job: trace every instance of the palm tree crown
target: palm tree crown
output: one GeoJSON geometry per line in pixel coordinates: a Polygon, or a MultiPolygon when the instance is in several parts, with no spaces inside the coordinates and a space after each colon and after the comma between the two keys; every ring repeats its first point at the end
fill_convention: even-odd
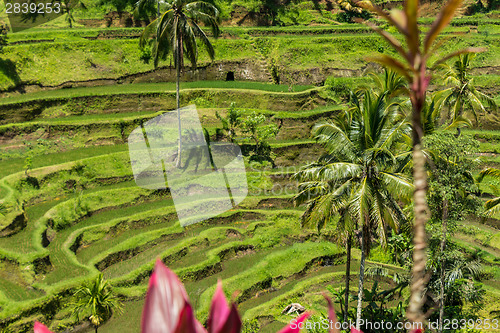
{"type": "Polygon", "coordinates": [[[412,186],[408,178],[398,170],[399,160],[403,155],[395,153],[396,149],[404,145],[403,140],[409,141],[410,126],[396,110],[393,104],[385,103],[385,94],[377,95],[366,91],[362,102],[353,94],[354,107],[339,117],[333,122],[321,122],[312,129],[316,139],[326,147],[327,153],[319,161],[308,166],[295,176],[302,181],[295,201],[299,204],[307,202],[308,206],[303,218],[304,224],[317,223],[320,227],[331,220],[332,216],[347,208],[352,219],[368,231],[375,226],[381,242],[384,246],[387,238],[385,225],[397,230],[400,222],[405,220],[397,202],[397,198],[407,198],[412,186]]]}
{"type": "Polygon", "coordinates": [[[478,112],[486,112],[485,105],[493,108],[497,108],[495,101],[490,97],[476,90],[473,79],[470,75],[471,63],[475,56],[474,52],[460,55],[458,59],[453,66],[443,65],[446,69],[445,78],[445,83],[452,86],[441,93],[444,96],[443,103],[449,107],[449,117],[453,121],[460,118],[465,113],[470,113],[473,117],[476,123],[478,123],[478,112]]]}
{"type": "Polygon", "coordinates": [[[165,3],[166,11],[155,20],[148,25],[141,36],[140,42],[140,46],[144,48],[150,37],[159,36],[153,42],[152,54],[153,54],[155,67],[157,67],[160,59],[165,59],[168,55],[173,54],[174,66],[177,68],[183,68],[184,56],[187,57],[193,67],[196,67],[198,55],[198,50],[196,42],[196,38],[198,37],[207,50],[209,56],[213,61],[215,54],[214,48],[206,34],[200,27],[198,23],[200,22],[211,29],[213,37],[217,38],[221,34],[218,26],[219,16],[219,12],[217,8],[211,4],[203,1],[183,0],[172,0],[165,3]]]}

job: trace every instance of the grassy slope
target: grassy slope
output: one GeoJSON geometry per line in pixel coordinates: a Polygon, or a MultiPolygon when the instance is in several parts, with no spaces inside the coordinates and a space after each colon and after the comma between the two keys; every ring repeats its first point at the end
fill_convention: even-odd
{"type": "MultiPolygon", "coordinates": [[[[53,42],[46,42],[10,45],[5,48],[0,67],[4,70],[0,71],[0,89],[6,89],[22,83],[39,84],[49,86],[57,85],[69,81],[82,81],[103,78],[116,78],[126,75],[152,70],[152,65],[142,62],[137,39],[121,39],[89,40],[82,38],[95,34],[95,29],[90,29],[66,38],[56,36],[53,42]],[[61,72],[59,68],[68,69],[61,72]],[[40,54],[48,55],[41,58],[40,54]]],[[[290,76],[295,71],[305,70],[318,67],[323,67],[350,70],[359,70],[365,67],[365,58],[373,54],[373,51],[388,52],[388,47],[384,41],[371,32],[360,38],[356,35],[342,33],[332,35],[325,31],[327,35],[297,36],[292,29],[289,35],[269,37],[255,37],[228,39],[224,38],[214,41],[217,62],[240,61],[252,63],[264,56],[269,65],[274,60],[281,68],[283,77],[290,76]]],[[[481,33],[469,33],[464,36],[450,38],[445,44],[443,50],[454,50],[468,46],[487,47],[488,51],[478,56],[478,62],[485,66],[500,66],[499,45],[497,35],[485,35],[481,33]]],[[[206,51],[200,49],[199,65],[203,66],[209,63],[206,51]]],[[[38,38],[46,38],[44,33],[38,38]]]]}

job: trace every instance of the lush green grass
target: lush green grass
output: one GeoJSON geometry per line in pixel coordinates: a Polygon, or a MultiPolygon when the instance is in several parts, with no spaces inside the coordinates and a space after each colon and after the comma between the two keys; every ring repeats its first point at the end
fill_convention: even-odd
{"type": "MultiPolygon", "coordinates": [[[[175,83],[147,83],[129,84],[74,88],[68,89],[44,91],[28,94],[17,95],[1,99],[0,104],[14,104],[37,100],[42,100],[69,99],[78,97],[95,96],[121,95],[128,94],[155,94],[175,91],[176,87],[175,83]]],[[[195,82],[185,82],[181,83],[181,89],[246,89],[273,92],[289,92],[289,85],[279,85],[245,81],[240,82],[236,81],[232,82],[220,81],[197,81],[195,82]]],[[[293,86],[294,91],[298,92],[313,88],[313,86],[293,86]]]]}
{"type": "MultiPolygon", "coordinates": [[[[127,145],[114,145],[112,146],[97,146],[75,149],[70,151],[53,153],[47,152],[47,154],[34,155],[32,167],[34,169],[54,165],[66,163],[77,160],[119,152],[127,150],[127,145]]],[[[22,170],[25,162],[24,158],[4,160],[0,159],[0,179],[8,175],[22,170]]]]}
{"type": "MultiPolygon", "coordinates": [[[[0,66],[3,70],[0,76],[0,87],[4,89],[18,84],[22,82],[39,83],[45,85],[57,85],[67,81],[81,81],[102,78],[118,78],[124,75],[153,70],[152,64],[146,63],[141,60],[141,51],[138,46],[138,40],[97,40],[61,41],[7,46],[4,50],[3,60],[0,66]],[[39,57],[40,54],[50,55],[50,57],[39,57]],[[71,70],[60,71],[60,68],[66,68],[71,70]]],[[[213,42],[220,60],[230,61],[255,59],[256,56],[250,41],[244,40],[231,40],[221,39],[213,42]]],[[[209,57],[200,47],[200,55],[198,63],[201,66],[209,64],[209,57]]]]}
{"type": "MultiPolygon", "coordinates": [[[[22,82],[39,83],[45,85],[57,85],[67,81],[79,81],[102,78],[117,78],[124,75],[152,70],[152,65],[140,61],[141,53],[135,40],[111,40],[73,40],[13,45],[5,48],[5,54],[0,66],[3,70],[0,74],[0,88],[6,89],[22,82]],[[69,62],[72,69],[61,72],[58,68],[68,68],[69,62]],[[47,54],[51,57],[38,57],[37,54],[47,54]]],[[[255,37],[247,39],[221,39],[214,41],[217,61],[245,61],[254,62],[264,54],[268,65],[274,61],[279,65],[278,72],[284,80],[295,71],[316,68],[334,68],[346,70],[359,70],[366,65],[365,58],[375,52],[392,52],[386,43],[374,34],[365,35],[360,39],[358,35],[308,36],[298,36],[294,35],[279,37],[255,37]]],[[[451,36],[444,45],[442,51],[450,51],[469,46],[485,46],[489,51],[479,55],[476,63],[486,66],[499,66],[499,52],[498,39],[489,36],[487,41],[482,34],[468,34],[460,37],[451,36]]],[[[206,52],[200,49],[199,66],[206,65],[210,62],[206,52]]]]}

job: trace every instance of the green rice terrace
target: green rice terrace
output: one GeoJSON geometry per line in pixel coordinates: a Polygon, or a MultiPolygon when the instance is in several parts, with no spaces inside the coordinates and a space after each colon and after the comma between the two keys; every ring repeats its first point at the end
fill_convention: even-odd
{"type": "MultiPolygon", "coordinates": [[[[376,206],[372,213],[399,225],[372,227],[364,277],[363,318],[402,321],[410,294],[409,281],[412,248],[411,155],[411,104],[401,76],[393,91],[383,68],[368,58],[376,54],[397,55],[390,45],[363,23],[353,23],[341,1],[211,1],[221,10],[220,38],[204,27],[216,53],[213,62],[199,38],[197,69],[193,68],[187,57],[180,78],[180,106],[195,105],[209,142],[233,142],[241,146],[248,185],[248,196],[230,211],[185,227],[180,226],[170,189],[143,189],[135,183],[127,141],[131,132],[148,121],[176,109],[176,69],[171,54],[156,67],[150,48],[139,48],[140,37],[149,19],[132,15],[134,2],[88,0],[73,8],[70,20],[67,14],[39,26],[6,35],[6,44],[0,47],[0,332],[32,332],[35,320],[43,323],[54,332],[94,332],[87,310],[75,317],[72,307],[77,289],[102,274],[123,306],[100,323],[98,332],[140,333],[141,316],[150,275],[158,257],[181,278],[200,323],[206,321],[217,282],[221,279],[226,296],[236,302],[243,321],[243,332],[277,332],[297,314],[282,312],[291,303],[299,303],[318,321],[327,313],[323,292],[333,298],[338,315],[342,319],[347,258],[346,234],[352,242],[348,317],[355,321],[362,248],[358,224],[342,210],[327,214],[336,199],[325,194],[316,211],[299,198],[308,179],[300,171],[322,163],[325,153],[334,154],[346,143],[333,134],[326,143],[316,124],[344,119],[346,111],[356,108],[351,92],[361,101],[377,100],[388,115],[397,114],[381,126],[383,136],[398,124],[399,141],[392,137],[382,146],[389,151],[376,171],[387,176],[385,193],[374,190],[369,200],[389,200],[391,204],[376,206]],[[386,185],[400,176],[398,185],[386,185]],[[352,219],[353,231],[344,226],[352,219]]],[[[454,98],[444,101],[441,93],[455,84],[445,80],[458,56],[446,62],[450,67],[436,69],[427,96],[433,100],[423,144],[436,163],[428,168],[430,220],[427,226],[430,286],[426,310],[436,307],[430,320],[438,319],[442,204],[441,189],[448,190],[447,277],[458,274],[448,285],[445,318],[500,320],[500,211],[487,205],[500,197],[500,108],[500,51],[500,12],[497,2],[466,1],[443,33],[443,44],[430,60],[467,47],[485,48],[467,63],[463,72],[476,92],[486,99],[461,100],[463,115],[452,119],[454,98]],[[456,174],[468,174],[467,183],[456,174]],[[455,119],[458,124],[447,128],[455,119]]],[[[428,31],[443,3],[433,0],[422,5],[419,22],[422,32],[428,31]]],[[[393,33],[397,32],[375,16],[367,19],[393,33]]],[[[403,2],[375,1],[385,8],[402,7],[403,2]]],[[[0,23],[7,23],[4,4],[0,3],[0,23]]],[[[328,332],[312,328],[307,332],[328,332]]],[[[367,111],[367,103],[357,109],[367,111]]]]}

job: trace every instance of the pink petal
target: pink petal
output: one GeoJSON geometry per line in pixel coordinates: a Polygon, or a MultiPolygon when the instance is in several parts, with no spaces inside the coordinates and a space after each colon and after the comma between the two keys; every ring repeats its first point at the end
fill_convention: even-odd
{"type": "Polygon", "coordinates": [[[199,331],[201,325],[196,320],[194,316],[193,310],[190,304],[186,302],[184,307],[181,311],[179,318],[179,321],[175,330],[174,333],[197,333],[206,332],[205,330],[199,331]]]}
{"type": "Polygon", "coordinates": [[[207,331],[199,321],[195,319],[196,331],[198,333],[207,333],[207,331]]]}
{"type": "Polygon", "coordinates": [[[212,300],[208,321],[209,333],[216,333],[220,332],[227,320],[230,312],[230,308],[229,307],[222,288],[222,282],[219,280],[217,284],[217,288],[212,300]]]}
{"type": "Polygon", "coordinates": [[[232,304],[230,312],[227,318],[226,319],[224,326],[219,330],[214,333],[239,333],[241,329],[242,324],[241,319],[237,310],[236,304],[232,304]]]}
{"type": "Polygon", "coordinates": [[[338,322],[336,314],[330,297],[329,298],[326,294],[322,295],[324,296],[328,304],[328,315],[330,322],[329,324],[330,326],[329,332],[332,333],[340,333],[340,331],[337,327],[337,322],[338,322]]]}
{"type": "Polygon", "coordinates": [[[299,324],[306,320],[309,316],[309,314],[308,313],[304,313],[293,323],[291,323],[286,327],[279,331],[279,333],[296,333],[300,332],[299,324]]]}
{"type": "Polygon", "coordinates": [[[187,294],[182,284],[176,275],[159,260],[156,263],[154,271],[150,279],[142,316],[141,333],[156,333],[173,332],[178,325],[181,312],[185,309],[188,298],[187,294]]]}
{"type": "Polygon", "coordinates": [[[355,328],[356,327],[351,327],[351,333],[364,333],[362,331],[355,328]]]}
{"type": "Polygon", "coordinates": [[[34,328],[34,333],[52,333],[46,326],[37,321],[35,321],[34,328]]]}

